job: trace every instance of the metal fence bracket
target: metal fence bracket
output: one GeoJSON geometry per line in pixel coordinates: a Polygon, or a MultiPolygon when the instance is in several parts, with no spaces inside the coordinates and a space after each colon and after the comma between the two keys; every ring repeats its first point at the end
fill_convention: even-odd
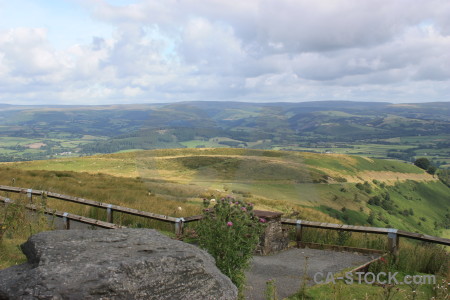
{"type": "Polygon", "coordinates": [[[63,215],[63,219],[64,229],[68,230],[69,228],[70,230],[70,220],[66,217],[70,214],[66,212],[64,212],[63,215]]]}

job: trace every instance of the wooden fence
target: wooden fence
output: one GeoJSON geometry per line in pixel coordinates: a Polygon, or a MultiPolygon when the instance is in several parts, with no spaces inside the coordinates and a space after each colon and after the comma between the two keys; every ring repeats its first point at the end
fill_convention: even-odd
{"type": "Polygon", "coordinates": [[[107,213],[106,222],[109,223],[114,223],[113,215],[114,211],[123,213],[166,222],[175,224],[175,230],[178,235],[182,232],[182,228],[183,218],[177,218],[153,213],[130,208],[116,205],[99,202],[82,198],[65,195],[46,191],[29,189],[23,188],[6,186],[0,185],[0,191],[10,192],[15,193],[26,194],[32,204],[33,200],[33,196],[42,196],[56,199],[71,202],[90,206],[100,208],[105,208],[107,213]]]}
{"type": "MultiPolygon", "coordinates": [[[[47,215],[63,218],[64,229],[70,229],[70,220],[76,221],[82,223],[94,226],[109,229],[125,228],[119,225],[90,218],[56,210],[52,210],[47,208],[43,208],[33,204],[27,204],[25,207],[26,209],[37,212],[41,212],[47,215]]],[[[3,202],[5,204],[14,203],[11,199],[4,197],[0,196],[0,202],[3,202]]]]}
{"type": "Polygon", "coordinates": [[[300,246],[302,242],[303,228],[306,227],[333,230],[343,231],[358,232],[376,234],[385,234],[388,238],[388,251],[394,254],[397,254],[399,247],[399,238],[404,237],[418,240],[450,246],[450,239],[438,237],[417,233],[413,233],[392,228],[386,228],[372,227],[337,224],[291,219],[281,219],[282,224],[296,226],[296,241],[298,246],[300,246]]]}
{"type": "MultiPolygon", "coordinates": [[[[183,232],[184,223],[194,222],[198,221],[203,217],[199,215],[182,218],[178,218],[147,212],[129,208],[95,201],[82,198],[64,195],[52,192],[0,185],[0,191],[26,194],[30,201],[26,208],[33,210],[39,209],[33,203],[33,196],[43,196],[52,198],[105,209],[107,213],[106,222],[75,215],[65,212],[60,212],[47,209],[43,213],[65,218],[66,229],[70,229],[69,220],[73,220],[84,223],[105,228],[120,228],[121,226],[114,224],[113,213],[115,211],[136,216],[157,220],[174,224],[175,233],[180,236],[183,232]]],[[[450,239],[415,233],[400,230],[392,228],[383,228],[336,224],[282,218],[280,223],[296,227],[296,242],[299,247],[302,241],[303,228],[308,227],[332,230],[358,232],[387,235],[388,241],[388,248],[391,253],[397,254],[399,245],[399,238],[402,237],[419,240],[427,242],[450,246],[450,239]]],[[[0,201],[4,202],[8,202],[9,198],[0,197],[0,201]]]]}

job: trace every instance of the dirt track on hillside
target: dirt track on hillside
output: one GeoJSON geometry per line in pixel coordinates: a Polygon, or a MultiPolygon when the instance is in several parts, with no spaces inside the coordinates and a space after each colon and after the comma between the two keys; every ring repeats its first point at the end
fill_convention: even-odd
{"type": "Polygon", "coordinates": [[[388,183],[394,183],[397,181],[404,181],[408,180],[419,181],[437,181],[438,179],[431,175],[426,173],[421,174],[413,173],[404,173],[384,171],[366,171],[364,172],[358,173],[358,177],[359,176],[366,180],[371,181],[374,179],[388,183]]]}
{"type": "Polygon", "coordinates": [[[427,173],[417,174],[419,173],[406,173],[387,171],[364,171],[356,173],[356,175],[350,175],[325,168],[314,167],[334,177],[340,177],[344,178],[349,182],[354,183],[367,181],[370,182],[375,179],[379,181],[384,182],[389,185],[392,185],[399,181],[402,182],[409,180],[416,181],[421,181],[425,182],[432,181],[438,181],[438,179],[431,175],[427,173]]]}

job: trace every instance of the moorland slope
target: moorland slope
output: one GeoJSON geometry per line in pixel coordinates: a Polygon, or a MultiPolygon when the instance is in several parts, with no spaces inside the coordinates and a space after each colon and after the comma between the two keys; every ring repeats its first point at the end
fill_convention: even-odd
{"type": "MultiPolygon", "coordinates": [[[[402,229],[438,235],[447,234],[450,211],[450,189],[433,176],[411,164],[395,161],[336,154],[320,154],[301,152],[222,148],[216,149],[204,148],[200,149],[169,149],[121,153],[38,161],[7,163],[1,165],[0,184],[8,185],[14,177],[16,185],[56,191],[72,195],[168,214],[177,214],[176,207],[184,208],[182,215],[198,213],[201,209],[202,198],[218,198],[229,195],[255,203],[258,208],[283,211],[287,213],[300,212],[300,217],[314,220],[337,221],[349,224],[358,224],[384,227],[389,226],[402,229]]],[[[76,213],[95,214],[78,208],[76,213]]],[[[67,209],[70,204],[56,204],[67,209]]]]}

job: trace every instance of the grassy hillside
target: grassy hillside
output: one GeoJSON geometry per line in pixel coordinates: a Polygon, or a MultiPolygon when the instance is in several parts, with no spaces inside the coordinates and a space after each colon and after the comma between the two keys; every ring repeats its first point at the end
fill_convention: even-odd
{"type": "Polygon", "coordinates": [[[200,212],[202,198],[217,198],[230,195],[256,203],[258,208],[287,212],[300,211],[301,217],[313,220],[319,219],[352,224],[364,224],[384,227],[389,226],[408,230],[440,235],[448,224],[450,205],[450,189],[435,178],[413,165],[395,161],[372,159],[347,155],[223,148],[215,149],[170,149],[132,152],[76,158],[67,158],[55,160],[7,163],[1,165],[0,184],[10,185],[12,178],[16,178],[16,185],[57,191],[72,195],[168,214],[173,214],[177,206],[183,206],[183,216],[200,212]]]}

